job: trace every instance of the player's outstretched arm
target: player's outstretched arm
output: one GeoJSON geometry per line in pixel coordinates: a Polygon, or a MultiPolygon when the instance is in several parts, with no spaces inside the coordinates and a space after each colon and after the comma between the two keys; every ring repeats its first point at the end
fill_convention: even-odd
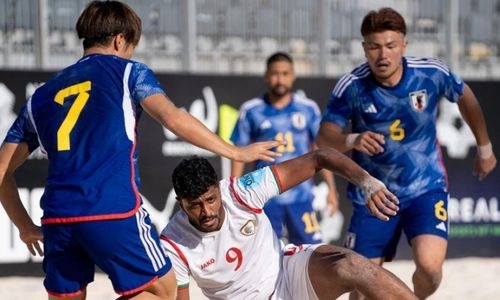
{"type": "Polygon", "coordinates": [[[180,287],[177,291],[177,300],[190,300],[189,286],[181,288],[180,287]]]}
{"type": "Polygon", "coordinates": [[[345,178],[349,181],[363,189],[366,197],[366,204],[371,213],[378,218],[382,220],[388,220],[389,217],[396,215],[399,201],[395,195],[388,191],[384,184],[369,174],[349,157],[332,148],[322,148],[309,153],[276,165],[275,169],[279,178],[281,191],[283,192],[313,176],[317,172],[321,169],[327,169],[345,178]]]}
{"type": "Polygon", "coordinates": [[[323,122],[321,125],[316,142],[321,147],[332,147],[342,152],[345,152],[349,150],[354,149],[370,156],[380,153],[384,151],[383,145],[386,143],[383,135],[372,131],[367,131],[360,133],[356,133],[344,134],[341,127],[335,124],[328,122],[323,122]]]}
{"type": "Polygon", "coordinates": [[[481,107],[474,94],[468,85],[465,84],[464,89],[464,93],[458,101],[458,106],[462,116],[471,129],[475,137],[478,148],[477,154],[474,161],[473,174],[479,178],[479,180],[483,180],[487,175],[493,171],[497,163],[497,159],[493,151],[484,116],[481,107]]]}
{"type": "Polygon", "coordinates": [[[167,98],[161,94],[155,94],[148,97],[141,102],[144,109],[149,114],[157,121],[170,130],[180,138],[195,145],[230,159],[242,162],[251,162],[257,160],[274,161],[274,158],[281,155],[271,149],[283,144],[283,142],[275,141],[258,142],[244,147],[237,147],[226,142],[217,135],[208,129],[204,124],[187,112],[177,107],[167,98]]]}
{"type": "Polygon", "coordinates": [[[15,181],[14,176],[14,172],[27,158],[29,154],[27,145],[24,143],[17,144],[13,143],[4,143],[0,148],[0,201],[10,219],[19,230],[21,240],[27,245],[28,249],[32,255],[38,255],[43,256],[43,252],[41,244],[43,241],[43,235],[41,229],[33,223],[33,222],[21,201],[15,181]]]}

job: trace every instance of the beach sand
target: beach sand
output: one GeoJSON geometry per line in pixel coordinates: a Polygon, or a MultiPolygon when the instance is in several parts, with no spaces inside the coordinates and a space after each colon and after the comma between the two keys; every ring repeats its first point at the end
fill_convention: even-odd
{"type": "MultiPolygon", "coordinates": [[[[448,259],[445,263],[443,280],[441,286],[437,292],[428,299],[433,300],[453,300],[462,299],[473,300],[500,299],[500,285],[497,283],[500,278],[500,258],[482,258],[468,257],[470,258],[452,259],[448,259]]],[[[40,277],[0,277],[0,291],[1,299],[15,300],[38,299],[47,299],[47,297],[40,277]]],[[[107,279],[106,275],[100,274],[96,274],[95,281],[88,286],[88,294],[87,299],[92,300],[103,300],[116,299],[117,295],[113,291],[110,283],[107,279]]],[[[401,260],[388,263],[385,266],[392,271],[411,287],[411,278],[414,268],[413,263],[408,260],[401,260]]],[[[193,282],[190,292],[192,300],[202,300],[206,299],[193,282]]],[[[344,300],[348,299],[347,295],[338,298],[344,300]]]]}

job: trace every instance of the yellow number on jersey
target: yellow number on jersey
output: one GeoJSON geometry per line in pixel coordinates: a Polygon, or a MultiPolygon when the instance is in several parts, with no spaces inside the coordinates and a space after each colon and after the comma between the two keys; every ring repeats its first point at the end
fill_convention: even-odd
{"type": "Polygon", "coordinates": [[[445,201],[441,200],[437,202],[434,207],[435,210],[435,214],[436,218],[442,221],[446,221],[447,219],[447,212],[445,207],[444,206],[444,202],[445,201]]]}
{"type": "Polygon", "coordinates": [[[286,143],[287,144],[278,146],[277,151],[278,152],[282,153],[289,152],[294,152],[295,150],[293,138],[293,133],[291,132],[287,132],[284,134],[280,132],[280,133],[277,134],[275,138],[278,141],[286,141],[286,143]]]}
{"type": "Polygon", "coordinates": [[[58,151],[65,151],[70,150],[70,134],[76,123],[83,108],[86,104],[89,97],[89,93],[87,92],[91,90],[91,81],[86,81],[81,83],[70,86],[59,91],[56,95],[54,101],[59,104],[63,105],[66,98],[73,95],[77,95],[76,99],[69,109],[68,113],[62,123],[57,132],[57,141],[58,151]]]}
{"type": "Polygon", "coordinates": [[[308,234],[320,231],[320,226],[317,220],[315,212],[307,213],[307,212],[302,215],[302,220],[304,223],[305,227],[304,232],[308,234]]]}
{"type": "Polygon", "coordinates": [[[403,128],[401,127],[399,127],[401,123],[402,122],[398,119],[396,119],[391,125],[389,129],[390,135],[390,137],[392,140],[399,141],[403,140],[405,136],[405,132],[403,128]]]}

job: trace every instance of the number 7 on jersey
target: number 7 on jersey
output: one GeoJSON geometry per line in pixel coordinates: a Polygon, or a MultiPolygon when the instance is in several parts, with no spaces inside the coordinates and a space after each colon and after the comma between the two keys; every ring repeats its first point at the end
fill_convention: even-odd
{"type": "Polygon", "coordinates": [[[66,151],[70,150],[70,134],[76,123],[78,119],[80,114],[87,102],[89,97],[89,93],[88,93],[91,89],[91,81],[86,81],[68,87],[61,90],[57,93],[54,99],[55,102],[61,105],[63,105],[66,98],[73,95],[77,95],[76,99],[69,109],[68,113],[62,123],[57,132],[57,143],[58,151],[66,151]]]}

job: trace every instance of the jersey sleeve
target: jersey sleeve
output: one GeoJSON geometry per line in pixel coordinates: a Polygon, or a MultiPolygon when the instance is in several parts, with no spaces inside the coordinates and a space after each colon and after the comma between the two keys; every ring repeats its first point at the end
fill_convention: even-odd
{"type": "Polygon", "coordinates": [[[348,101],[349,99],[350,87],[353,83],[350,81],[346,82],[350,74],[346,74],[337,83],[334,88],[330,96],[329,102],[327,104],[326,109],[323,115],[321,122],[330,122],[335,124],[343,128],[347,126],[352,113],[352,111],[348,101]],[[343,86],[347,84],[347,88],[343,86]]]}
{"type": "Polygon", "coordinates": [[[249,144],[250,144],[251,139],[250,134],[251,131],[249,119],[245,116],[247,116],[246,112],[242,111],[241,112],[241,107],[240,109],[240,114],[232,132],[230,139],[236,146],[245,146],[249,144]]]}
{"type": "Polygon", "coordinates": [[[462,78],[458,75],[452,72],[448,72],[450,73],[445,76],[445,86],[444,97],[449,101],[454,102],[454,103],[458,101],[461,96],[463,95],[464,87],[464,82],[462,78]]]}
{"type": "Polygon", "coordinates": [[[4,141],[11,143],[27,143],[30,153],[39,147],[39,141],[37,136],[36,131],[32,123],[29,118],[28,105],[24,105],[21,110],[19,115],[14,122],[8,131],[4,141]]]}
{"type": "Polygon", "coordinates": [[[164,235],[161,235],[161,242],[168,253],[168,257],[170,258],[176,277],[178,287],[185,287],[189,286],[190,280],[190,274],[186,259],[179,247],[174,242],[164,235]]]}
{"type": "Polygon", "coordinates": [[[131,70],[129,85],[130,93],[132,97],[135,101],[140,102],[146,98],[154,94],[161,94],[166,95],[160,83],[157,79],[152,70],[144,64],[135,61],[131,70]]]}
{"type": "Polygon", "coordinates": [[[253,171],[246,174],[232,182],[232,189],[237,200],[242,204],[253,209],[262,209],[265,203],[271,198],[280,194],[281,192],[279,180],[270,166],[268,166],[253,171]]]}
{"type": "Polygon", "coordinates": [[[315,140],[318,132],[319,130],[321,119],[321,113],[319,107],[314,103],[311,108],[311,119],[309,129],[309,133],[311,137],[311,140],[315,140]]]}

